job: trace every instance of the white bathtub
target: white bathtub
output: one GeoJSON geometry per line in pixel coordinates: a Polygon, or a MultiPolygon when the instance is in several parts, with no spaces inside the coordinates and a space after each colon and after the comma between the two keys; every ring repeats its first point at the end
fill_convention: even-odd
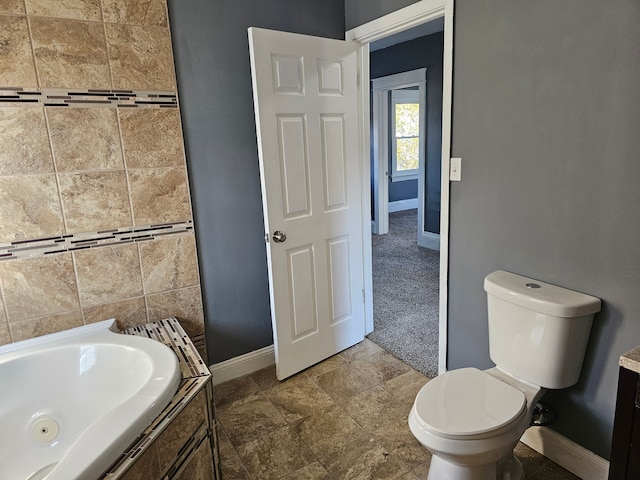
{"type": "Polygon", "coordinates": [[[147,338],[118,334],[110,330],[114,319],[0,347],[0,480],[90,480],[99,477],[140,434],[172,399],[180,381],[180,372],[176,356],[167,346],[147,338]]]}

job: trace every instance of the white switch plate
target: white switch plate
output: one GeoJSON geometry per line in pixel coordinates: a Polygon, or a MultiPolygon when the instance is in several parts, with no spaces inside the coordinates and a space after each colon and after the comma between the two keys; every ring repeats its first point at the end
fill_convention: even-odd
{"type": "Polygon", "coordinates": [[[453,181],[461,181],[461,158],[451,158],[450,161],[450,180],[453,181]]]}

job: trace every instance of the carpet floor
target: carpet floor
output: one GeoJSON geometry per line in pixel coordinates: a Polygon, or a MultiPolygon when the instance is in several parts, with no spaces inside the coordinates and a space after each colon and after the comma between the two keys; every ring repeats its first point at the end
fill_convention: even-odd
{"type": "Polygon", "coordinates": [[[374,331],[367,337],[372,341],[425,375],[432,378],[438,375],[439,267],[439,252],[417,246],[417,211],[413,209],[389,214],[389,233],[385,235],[372,235],[374,322],[374,331]]]}

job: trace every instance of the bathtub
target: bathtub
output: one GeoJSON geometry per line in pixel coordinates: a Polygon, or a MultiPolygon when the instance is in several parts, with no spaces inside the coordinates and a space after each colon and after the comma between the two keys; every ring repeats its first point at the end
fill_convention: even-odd
{"type": "Polygon", "coordinates": [[[143,431],[170,401],[178,387],[181,377],[176,356],[168,347],[151,339],[115,333],[115,320],[97,323],[0,347],[0,480],[89,480],[98,478],[143,431]]]}

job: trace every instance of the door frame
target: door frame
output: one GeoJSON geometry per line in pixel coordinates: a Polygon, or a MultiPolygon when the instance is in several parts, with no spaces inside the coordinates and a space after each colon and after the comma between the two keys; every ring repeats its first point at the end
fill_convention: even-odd
{"type": "Polygon", "coordinates": [[[438,373],[447,371],[448,280],[450,179],[449,181],[451,146],[452,91],[453,67],[453,30],[454,0],[422,0],[406,7],[345,32],[345,40],[358,42],[358,59],[360,72],[359,91],[360,136],[363,207],[363,235],[365,303],[365,333],[370,333],[374,330],[373,319],[373,299],[370,189],[371,176],[370,159],[370,86],[369,43],[436,19],[444,17],[443,98],[441,177],[440,249],[439,290],[439,336],[438,373]]]}
{"type": "MultiPolygon", "coordinates": [[[[387,234],[389,229],[388,222],[389,206],[388,191],[389,171],[388,173],[390,136],[389,127],[389,93],[393,90],[417,85],[419,89],[420,117],[420,157],[419,166],[421,170],[417,176],[423,175],[424,159],[424,146],[426,134],[426,68],[421,68],[412,71],[389,75],[371,80],[372,112],[372,123],[371,130],[374,148],[372,154],[372,204],[375,218],[372,222],[372,233],[380,235],[387,234]]],[[[420,197],[420,185],[418,191],[420,197]]]]}
{"type": "Polygon", "coordinates": [[[372,189],[374,214],[375,220],[372,220],[372,232],[379,235],[387,234],[389,229],[388,221],[390,212],[388,195],[389,181],[388,169],[389,161],[389,141],[392,137],[389,128],[389,96],[392,91],[408,87],[418,87],[420,110],[419,170],[417,176],[418,183],[417,190],[417,245],[435,250],[440,250],[440,234],[425,231],[424,212],[426,189],[426,147],[427,75],[427,68],[420,68],[414,70],[385,76],[371,80],[373,122],[372,129],[374,150],[372,164],[372,189]]]}

